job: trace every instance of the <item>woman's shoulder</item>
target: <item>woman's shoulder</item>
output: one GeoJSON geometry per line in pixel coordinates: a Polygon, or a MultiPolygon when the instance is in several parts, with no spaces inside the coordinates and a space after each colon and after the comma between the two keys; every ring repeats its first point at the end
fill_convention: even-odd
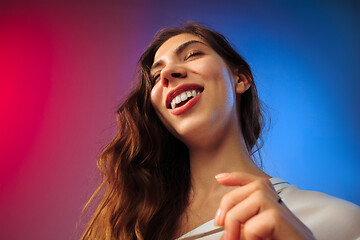
{"type": "Polygon", "coordinates": [[[288,185],[281,188],[280,195],[286,205],[303,223],[309,227],[317,239],[356,239],[360,238],[360,207],[352,203],[320,192],[304,190],[300,189],[294,185],[288,185]]]}

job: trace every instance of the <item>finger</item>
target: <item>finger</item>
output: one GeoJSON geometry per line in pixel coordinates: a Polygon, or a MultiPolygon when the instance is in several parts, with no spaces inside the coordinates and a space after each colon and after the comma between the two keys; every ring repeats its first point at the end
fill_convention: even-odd
{"type": "Polygon", "coordinates": [[[272,208],[262,212],[248,220],[243,226],[242,237],[247,240],[270,239],[315,239],[312,233],[307,227],[303,228],[304,225],[300,222],[295,224],[284,213],[272,208]]]}
{"type": "Polygon", "coordinates": [[[239,239],[240,235],[240,227],[244,224],[250,219],[261,212],[271,207],[275,204],[271,196],[265,192],[261,191],[256,191],[247,198],[232,208],[226,213],[224,221],[224,226],[229,236],[229,239],[239,239]]]}
{"type": "Polygon", "coordinates": [[[273,186],[268,186],[267,183],[260,180],[256,180],[244,186],[238,188],[224,195],[220,203],[219,208],[215,217],[215,224],[219,226],[222,226],[224,222],[224,218],[227,212],[228,211],[236,205],[242,201],[255,192],[258,191],[266,193],[272,198],[276,201],[278,200],[278,197],[275,191],[272,187],[273,186]]]}
{"type": "Polygon", "coordinates": [[[275,211],[271,209],[272,210],[264,211],[262,212],[252,218],[245,223],[244,226],[242,234],[246,240],[250,239],[248,240],[269,239],[275,239],[273,237],[275,229],[276,223],[280,224],[279,223],[281,220],[281,216],[275,211]]]}
{"type": "Polygon", "coordinates": [[[227,233],[227,238],[230,239],[238,239],[240,238],[241,226],[243,224],[250,218],[258,213],[260,207],[253,194],[251,196],[247,198],[232,208],[227,212],[226,213],[224,217],[224,224],[225,230],[227,233]]]}
{"type": "Polygon", "coordinates": [[[227,186],[242,186],[248,184],[253,181],[258,180],[262,180],[266,182],[270,185],[271,185],[270,181],[268,179],[257,176],[243,172],[234,172],[230,173],[222,173],[215,176],[216,180],[221,184],[227,186]]]}
{"type": "Polygon", "coordinates": [[[314,239],[310,231],[310,235],[308,235],[308,232],[299,231],[296,225],[291,224],[283,213],[274,209],[268,209],[255,216],[245,223],[243,230],[243,235],[245,239],[253,240],[254,239],[308,239],[314,239]]]}

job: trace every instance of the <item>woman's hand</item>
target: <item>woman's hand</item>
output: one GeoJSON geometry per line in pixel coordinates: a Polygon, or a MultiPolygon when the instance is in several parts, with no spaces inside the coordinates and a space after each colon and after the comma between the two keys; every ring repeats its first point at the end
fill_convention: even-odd
{"type": "Polygon", "coordinates": [[[224,226],[225,230],[223,235],[222,240],[232,240],[275,239],[315,239],[310,231],[285,205],[274,189],[271,183],[268,179],[252,175],[245,173],[236,172],[232,173],[225,173],[217,175],[216,178],[219,183],[226,186],[239,186],[239,187],[223,196],[215,218],[215,224],[219,226],[224,226]]]}

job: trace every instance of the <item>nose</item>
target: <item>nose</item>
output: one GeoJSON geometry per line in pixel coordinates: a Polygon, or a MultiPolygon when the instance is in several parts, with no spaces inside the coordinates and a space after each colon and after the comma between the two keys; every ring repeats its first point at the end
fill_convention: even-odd
{"type": "Polygon", "coordinates": [[[181,67],[176,65],[171,65],[173,66],[169,66],[165,69],[163,69],[161,76],[162,77],[161,82],[162,86],[167,87],[172,83],[176,81],[177,80],[184,78],[187,76],[186,70],[185,69],[181,67]]]}

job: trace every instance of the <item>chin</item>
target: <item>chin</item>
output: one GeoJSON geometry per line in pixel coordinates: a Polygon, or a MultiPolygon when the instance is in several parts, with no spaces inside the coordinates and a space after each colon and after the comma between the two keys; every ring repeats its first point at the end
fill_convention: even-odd
{"type": "Polygon", "coordinates": [[[195,143],[199,142],[200,143],[211,136],[211,131],[208,130],[211,129],[211,128],[208,121],[200,121],[200,119],[187,119],[182,121],[179,125],[175,127],[175,134],[173,133],[177,138],[183,142],[184,142],[188,147],[190,143],[195,143]]]}

